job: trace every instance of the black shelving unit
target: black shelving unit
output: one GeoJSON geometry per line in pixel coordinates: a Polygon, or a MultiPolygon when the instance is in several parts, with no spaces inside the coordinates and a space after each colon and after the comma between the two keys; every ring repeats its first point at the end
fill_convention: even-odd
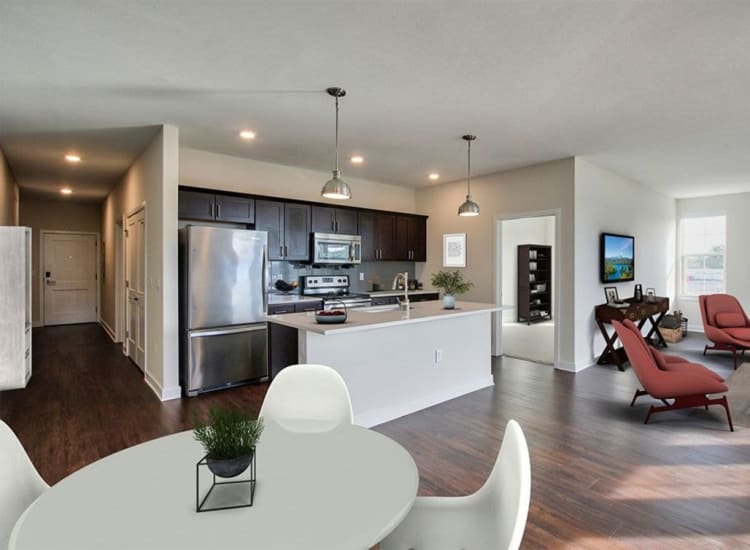
{"type": "Polygon", "coordinates": [[[551,311],[552,281],[552,247],[548,245],[525,244],[517,246],[517,321],[529,324],[552,319],[551,311]]]}

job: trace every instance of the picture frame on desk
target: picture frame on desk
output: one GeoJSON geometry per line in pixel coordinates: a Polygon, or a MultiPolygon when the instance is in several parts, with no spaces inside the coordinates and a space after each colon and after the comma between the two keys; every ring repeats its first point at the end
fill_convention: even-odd
{"type": "Polygon", "coordinates": [[[604,287],[605,297],[607,304],[612,304],[619,301],[619,297],[618,292],[616,287],[604,287]]]}

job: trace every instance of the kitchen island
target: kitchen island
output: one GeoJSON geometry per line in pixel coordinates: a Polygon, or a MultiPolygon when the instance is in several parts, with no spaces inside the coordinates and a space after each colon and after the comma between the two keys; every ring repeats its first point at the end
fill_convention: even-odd
{"type": "Polygon", "coordinates": [[[396,306],[349,309],[347,323],[330,325],[318,324],[312,312],[269,316],[267,321],[298,330],[298,363],[325,364],[339,371],[350,391],[356,424],[370,427],[492,385],[491,360],[491,314],[504,308],[493,304],[457,302],[455,310],[444,310],[440,302],[420,302],[403,312],[396,306]]]}

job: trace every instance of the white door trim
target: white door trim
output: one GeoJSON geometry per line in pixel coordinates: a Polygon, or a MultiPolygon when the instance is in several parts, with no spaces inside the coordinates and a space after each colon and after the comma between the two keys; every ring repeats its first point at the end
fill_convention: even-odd
{"type": "Polygon", "coordinates": [[[125,335],[125,329],[130,326],[129,312],[125,282],[127,278],[128,266],[127,222],[129,218],[143,211],[145,228],[144,235],[144,248],[143,252],[144,270],[145,281],[143,282],[144,286],[144,347],[143,368],[144,376],[148,372],[147,368],[149,352],[148,351],[148,320],[147,309],[149,300],[148,295],[148,284],[149,278],[147,256],[146,250],[147,246],[148,214],[145,201],[138,206],[125,213],[122,217],[123,239],[123,273],[120,292],[123,306],[124,327],[123,328],[123,354],[130,357],[130,353],[128,339],[125,335]]]}
{"type": "Polygon", "coordinates": [[[58,230],[40,230],[39,241],[39,270],[38,275],[40,318],[40,326],[46,326],[45,314],[44,293],[44,279],[43,275],[44,271],[44,235],[49,234],[87,235],[96,237],[96,253],[95,257],[96,269],[96,306],[97,322],[102,323],[101,314],[101,240],[99,232],[72,231],[58,230]]]}
{"type": "MultiPolygon", "coordinates": [[[[554,250],[553,254],[554,260],[553,299],[554,303],[553,311],[554,327],[554,368],[560,368],[560,301],[559,297],[560,291],[560,276],[561,216],[562,212],[560,208],[501,215],[495,216],[495,229],[494,233],[495,247],[495,270],[493,279],[495,304],[500,304],[502,299],[502,222],[509,220],[552,216],[555,220],[554,250]]],[[[492,341],[492,352],[494,356],[502,355],[502,311],[494,314],[495,324],[492,341]]]]}

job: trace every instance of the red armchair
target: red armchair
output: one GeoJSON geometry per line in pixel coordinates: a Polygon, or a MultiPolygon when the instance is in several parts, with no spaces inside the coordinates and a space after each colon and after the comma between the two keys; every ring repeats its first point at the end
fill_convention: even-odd
{"type": "MultiPolygon", "coordinates": [[[[715,372],[700,364],[688,362],[688,360],[678,356],[664,354],[648,344],[637,325],[628,319],[623,319],[622,324],[634,334],[644,349],[647,349],[655,361],[657,366],[660,370],[669,372],[698,373],[708,376],[720,382],[724,382],[724,378],[715,372]]],[[[637,398],[643,395],[648,395],[647,391],[636,389],[631,404],[632,408],[637,398]]],[[[668,402],[662,399],[665,405],[669,405],[668,402]]]]}
{"type": "MultiPolygon", "coordinates": [[[[726,410],[730,430],[734,431],[726,395],[719,398],[709,398],[707,394],[723,393],[728,390],[727,386],[716,378],[697,369],[672,371],[659,369],[654,357],[640,335],[640,330],[638,335],[618,321],[613,321],[613,325],[624,347],[631,365],[644,391],[640,395],[647,394],[664,402],[663,406],[651,405],[643,423],[647,423],[653,413],[689,408],[699,406],[720,405],[726,410]],[[673,399],[671,405],[665,400],[673,399]]],[[[638,390],[633,401],[639,395],[638,390]]]]}
{"type": "Polygon", "coordinates": [[[737,366],[737,353],[743,358],[745,350],[750,349],[750,322],[738,300],[733,296],[726,294],[699,295],[699,304],[706,337],[712,342],[713,346],[705,345],[704,350],[704,356],[708,350],[720,350],[732,352],[735,370],[737,366]]]}

